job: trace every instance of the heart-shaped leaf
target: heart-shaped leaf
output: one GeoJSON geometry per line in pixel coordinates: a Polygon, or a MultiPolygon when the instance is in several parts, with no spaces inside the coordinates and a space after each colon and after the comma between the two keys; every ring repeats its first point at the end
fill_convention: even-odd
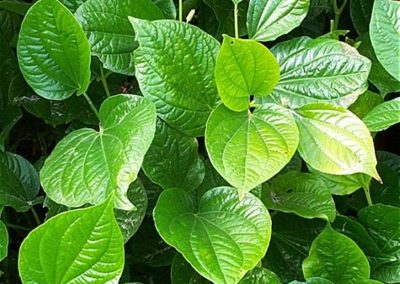
{"type": "Polygon", "coordinates": [[[8,250],[9,240],[7,228],[3,222],[1,220],[0,222],[0,261],[2,261],[6,256],[7,258],[8,250]]]}
{"type": "Polygon", "coordinates": [[[195,190],[201,183],[205,175],[204,165],[198,154],[198,143],[196,139],[185,135],[171,127],[159,119],[157,122],[156,133],[150,148],[146,154],[143,164],[143,169],[146,174],[154,183],[158,184],[164,189],[175,188],[179,188],[187,190],[195,190]]]}
{"type": "Polygon", "coordinates": [[[216,57],[219,49],[219,43],[209,35],[194,26],[170,20],[149,21],[132,18],[130,19],[136,33],[136,38],[140,46],[135,52],[136,76],[143,94],[156,104],[158,116],[171,126],[189,136],[203,136],[207,119],[218,99],[214,73],[216,57]]]}
{"type": "Polygon", "coordinates": [[[299,152],[302,157],[310,166],[319,171],[330,174],[337,175],[345,175],[357,173],[364,173],[369,175],[378,180],[381,180],[376,170],[376,159],[373,141],[369,131],[362,121],[353,114],[342,107],[319,103],[306,105],[296,110],[295,115],[296,121],[300,132],[299,152]]]}
{"type": "Polygon", "coordinates": [[[393,76],[398,81],[400,81],[400,46],[399,42],[400,32],[400,23],[399,19],[400,11],[400,2],[391,0],[375,0],[374,3],[370,25],[370,32],[371,42],[377,57],[380,62],[389,74],[393,76]]]}
{"type": "Polygon", "coordinates": [[[273,179],[270,184],[263,185],[263,196],[262,200],[268,208],[289,213],[294,213],[305,218],[321,218],[331,222],[333,222],[336,216],[336,210],[334,201],[329,190],[323,182],[317,176],[307,173],[289,172],[273,179]]]}
{"type": "Polygon", "coordinates": [[[0,151],[0,206],[10,206],[19,211],[26,211],[33,205],[36,203],[36,197],[39,192],[40,185],[38,173],[32,165],[24,158],[18,155],[0,151]]]}
{"type": "Polygon", "coordinates": [[[218,187],[206,192],[201,199],[196,209],[195,202],[189,194],[180,189],[172,189],[165,191],[161,194],[154,212],[154,218],[157,230],[165,241],[182,253],[196,271],[206,278],[215,283],[237,283],[247,271],[255,267],[266,252],[269,243],[271,231],[271,221],[268,211],[256,197],[248,193],[240,200],[236,190],[229,187],[218,187]]]}
{"type": "Polygon", "coordinates": [[[288,163],[295,152],[298,144],[298,131],[296,125],[292,116],[288,110],[277,105],[271,104],[267,104],[255,109],[254,114],[247,111],[241,112],[235,112],[230,110],[223,105],[218,106],[212,113],[207,123],[205,142],[208,154],[212,163],[215,168],[221,175],[225,179],[242,193],[249,191],[256,186],[269,179],[277,173],[288,163]]]}
{"type": "Polygon", "coordinates": [[[264,96],[269,95],[275,86],[279,79],[279,65],[271,52],[264,45],[252,40],[237,39],[224,35],[224,40],[217,58],[215,74],[218,92],[224,104],[229,108],[235,111],[243,111],[249,108],[249,100],[250,96],[264,96]]]}
{"type": "Polygon", "coordinates": [[[271,95],[260,99],[266,102],[274,101],[295,108],[309,103],[322,102],[348,107],[356,100],[358,96],[365,92],[368,86],[367,80],[371,64],[369,60],[358,53],[356,49],[345,43],[331,39],[313,39],[306,37],[301,37],[280,43],[274,46],[271,50],[277,59],[280,66],[280,80],[271,95]]]}
{"type": "Polygon", "coordinates": [[[100,110],[100,131],[87,128],[80,129],[71,133],[59,142],[51,154],[46,160],[40,174],[42,185],[48,196],[57,203],[72,207],[78,207],[87,203],[98,204],[106,199],[111,192],[117,191],[115,203],[117,208],[131,211],[134,207],[127,198],[126,194],[130,183],[135,180],[140,169],[144,156],[150,145],[155,133],[156,114],[154,104],[142,97],[130,95],[118,95],[109,98],[102,103],[100,110]]]}
{"type": "Polygon", "coordinates": [[[38,95],[54,100],[62,100],[72,96],[75,92],[79,95],[86,92],[90,79],[90,48],[89,43],[82,29],[77,21],[70,11],[58,1],[50,0],[39,0],[29,10],[22,24],[17,47],[19,64],[22,73],[28,83],[38,95]]]}
{"type": "Polygon", "coordinates": [[[247,25],[250,38],[260,41],[271,41],[289,32],[300,24],[306,16],[309,8],[310,0],[250,0],[247,18],[247,25]]]}
{"type": "Polygon", "coordinates": [[[79,7],[75,14],[87,36],[91,45],[92,54],[98,57],[103,62],[104,67],[114,72],[130,75],[133,75],[135,71],[134,62],[134,56],[133,51],[139,46],[135,40],[135,33],[128,19],[128,16],[151,20],[162,19],[163,17],[161,10],[150,0],[87,0],[84,4],[79,7]]]}
{"type": "Polygon", "coordinates": [[[19,272],[23,283],[117,283],[122,273],[124,265],[124,254],[123,237],[113,214],[113,198],[109,198],[106,202],[97,206],[62,213],[52,218],[31,232],[22,243],[19,253],[19,272]]]}
{"type": "Polygon", "coordinates": [[[395,124],[400,123],[400,98],[396,98],[385,102],[377,106],[367,113],[363,118],[364,122],[370,131],[381,131],[386,129],[395,124]]]}
{"type": "Polygon", "coordinates": [[[326,228],[321,233],[313,242],[308,256],[303,262],[303,271],[306,279],[313,277],[320,277],[328,279],[335,283],[357,284],[364,280],[369,279],[370,273],[370,267],[367,258],[355,242],[348,237],[342,234],[337,232],[328,224],[326,228]]]}

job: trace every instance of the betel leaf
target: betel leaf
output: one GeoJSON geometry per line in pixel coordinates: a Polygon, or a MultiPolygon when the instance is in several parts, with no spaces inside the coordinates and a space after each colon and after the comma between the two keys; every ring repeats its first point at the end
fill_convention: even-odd
{"type": "Polygon", "coordinates": [[[136,34],[136,38],[140,46],[135,52],[136,77],[139,83],[142,93],[156,104],[158,116],[174,128],[190,136],[203,136],[205,125],[208,117],[218,100],[214,71],[216,58],[220,44],[209,35],[192,25],[170,20],[149,21],[130,18],[136,34]]]}
{"type": "Polygon", "coordinates": [[[165,18],[175,19],[176,17],[176,8],[173,0],[152,0],[153,3],[157,5],[162,12],[165,18]]]}
{"type": "Polygon", "coordinates": [[[281,211],[289,213],[294,213],[305,218],[321,218],[331,222],[333,222],[336,216],[336,210],[334,201],[329,190],[320,178],[315,175],[307,173],[300,173],[291,171],[275,178],[269,183],[263,185],[263,193],[262,200],[267,207],[269,209],[281,211]]]}
{"type": "Polygon", "coordinates": [[[60,2],[72,12],[74,13],[82,4],[86,2],[86,0],[59,0],[60,2]]]}
{"type": "Polygon", "coordinates": [[[371,17],[372,9],[374,1],[375,0],[351,0],[350,3],[350,13],[353,24],[357,32],[361,35],[369,31],[369,24],[371,17]]]}
{"type": "Polygon", "coordinates": [[[367,80],[371,64],[369,60],[358,53],[357,50],[345,43],[331,39],[313,39],[306,37],[301,37],[280,43],[274,46],[271,50],[277,59],[280,66],[280,80],[272,93],[272,96],[265,97],[266,100],[273,100],[279,103],[287,104],[291,107],[298,107],[309,103],[318,102],[324,102],[347,107],[353,103],[360,94],[364,93],[368,86],[367,80]]]}
{"type": "Polygon", "coordinates": [[[400,32],[400,2],[392,0],[375,0],[374,3],[370,25],[370,34],[371,42],[377,57],[380,62],[389,74],[399,81],[400,81],[400,46],[399,42],[400,32]]]}
{"type": "Polygon", "coordinates": [[[117,283],[122,273],[124,262],[124,255],[123,238],[113,214],[113,196],[103,203],[97,206],[62,213],[52,218],[29,233],[22,243],[19,253],[19,272],[23,283],[117,283]]]}
{"type": "Polygon", "coordinates": [[[198,144],[195,138],[187,136],[174,129],[158,118],[156,126],[156,133],[152,143],[145,157],[143,164],[143,169],[145,173],[154,183],[158,184],[164,189],[175,188],[179,188],[187,190],[195,190],[201,183],[205,175],[204,165],[198,154],[198,144]]]}
{"type": "Polygon", "coordinates": [[[358,98],[349,108],[350,111],[355,114],[360,118],[362,119],[368,112],[378,105],[384,102],[382,96],[378,94],[368,90],[367,91],[358,97],[358,98]]]}
{"type": "Polygon", "coordinates": [[[188,193],[179,189],[172,189],[165,191],[161,194],[154,212],[154,218],[157,230],[164,240],[179,251],[198,273],[211,281],[219,283],[236,283],[243,277],[246,272],[255,267],[266,252],[269,243],[271,231],[271,221],[268,211],[260,201],[248,192],[241,200],[235,188],[225,187],[218,187],[206,192],[201,199],[197,209],[193,199],[188,193]]]}
{"type": "Polygon", "coordinates": [[[178,254],[176,254],[173,260],[171,267],[171,283],[174,284],[192,284],[196,283],[197,284],[209,284],[212,282],[210,282],[199,275],[190,265],[183,257],[182,255],[178,254]]]}
{"type": "Polygon", "coordinates": [[[248,109],[250,101],[249,100],[251,96],[264,96],[269,95],[279,80],[279,65],[271,52],[263,45],[253,40],[237,39],[224,35],[224,40],[217,58],[215,70],[215,77],[219,95],[226,106],[235,111],[242,111],[248,109]]]}
{"type": "Polygon", "coordinates": [[[52,153],[46,160],[40,174],[42,186],[49,197],[56,202],[71,207],[78,207],[87,203],[97,204],[105,200],[110,193],[116,191],[115,206],[120,209],[129,210],[135,209],[133,204],[128,200],[126,194],[130,183],[135,180],[140,169],[145,154],[149,147],[154,136],[156,119],[155,106],[148,100],[138,96],[121,94],[109,98],[102,103],[100,110],[100,130],[85,128],[74,131],[62,139],[56,146],[52,153]]]}
{"type": "Polygon", "coordinates": [[[261,267],[255,267],[255,268],[248,272],[239,283],[240,284],[253,284],[262,283],[275,284],[279,284],[281,283],[278,277],[273,272],[261,267]]]}
{"type": "Polygon", "coordinates": [[[337,195],[347,195],[352,193],[361,188],[368,189],[371,179],[369,175],[358,173],[347,175],[335,175],[323,173],[316,170],[311,167],[308,167],[310,171],[319,177],[324,183],[332,194],[337,195]]]}
{"type": "Polygon", "coordinates": [[[336,284],[331,281],[324,278],[318,277],[311,277],[313,278],[309,278],[306,282],[297,281],[293,281],[287,284],[336,284]]]}
{"type": "Polygon", "coordinates": [[[302,157],[310,166],[319,171],[330,174],[339,175],[345,175],[357,173],[364,173],[369,175],[378,180],[380,180],[379,176],[376,170],[376,160],[374,147],[372,138],[367,128],[362,121],[349,111],[341,107],[320,103],[316,103],[303,106],[295,111],[294,115],[299,129],[300,139],[298,151],[302,157]]]}
{"type": "Polygon", "coordinates": [[[221,186],[229,186],[229,184],[215,169],[212,165],[209,159],[208,159],[204,161],[205,173],[205,175],[203,180],[199,187],[196,190],[198,198],[199,199],[201,198],[204,193],[210,189],[221,186]]]}
{"type": "Polygon", "coordinates": [[[230,110],[221,104],[212,113],[207,123],[205,139],[206,147],[212,164],[225,180],[238,189],[240,193],[247,192],[256,186],[267,180],[276,174],[288,163],[295,152],[298,144],[298,138],[299,134],[293,118],[288,110],[277,105],[271,104],[266,104],[258,108],[251,114],[250,111],[236,112],[230,110]]]}
{"type": "Polygon", "coordinates": [[[7,257],[8,251],[9,240],[7,228],[5,224],[1,221],[0,222],[0,261],[7,257]]]}
{"type": "Polygon", "coordinates": [[[370,131],[375,132],[384,130],[395,124],[400,123],[400,98],[396,98],[385,102],[377,106],[370,111],[364,116],[363,120],[366,125],[370,131]]]}
{"type": "Polygon", "coordinates": [[[163,15],[160,9],[150,0],[127,0],[123,1],[115,0],[87,0],[84,4],[79,7],[75,14],[87,36],[91,45],[91,50],[93,55],[97,56],[104,65],[104,67],[114,72],[130,75],[135,74],[134,57],[133,51],[139,46],[135,41],[135,35],[134,30],[128,19],[128,16],[136,17],[151,20],[162,19],[163,15]]]}
{"type": "Polygon", "coordinates": [[[72,96],[75,92],[79,95],[86,92],[90,79],[90,50],[89,43],[82,29],[77,21],[70,11],[59,2],[52,0],[40,0],[31,7],[23,21],[19,37],[17,49],[19,64],[22,73],[28,83],[38,95],[42,96],[48,99],[58,100],[62,100],[72,96]]]}
{"type": "Polygon", "coordinates": [[[308,256],[303,262],[303,271],[306,279],[313,277],[320,277],[328,279],[335,283],[355,284],[368,279],[370,275],[370,267],[367,258],[362,251],[353,240],[346,236],[333,230],[329,224],[313,242],[308,256]]]}
{"type": "Polygon", "coordinates": [[[247,26],[249,34],[249,38],[259,41],[271,41],[289,32],[301,24],[301,23],[307,14],[310,2],[309,0],[250,0],[247,18],[247,26]]]}
{"type": "Polygon", "coordinates": [[[37,202],[37,196],[40,186],[38,173],[30,163],[20,155],[0,151],[0,206],[10,206],[19,211],[26,211],[37,202]]]}
{"type": "Polygon", "coordinates": [[[139,178],[132,183],[131,183],[127,192],[127,196],[130,202],[136,207],[135,210],[129,211],[117,209],[115,211],[115,216],[122,233],[125,242],[127,242],[136,232],[140,226],[144,218],[146,213],[148,200],[147,199],[147,195],[144,187],[142,183],[139,178]]]}

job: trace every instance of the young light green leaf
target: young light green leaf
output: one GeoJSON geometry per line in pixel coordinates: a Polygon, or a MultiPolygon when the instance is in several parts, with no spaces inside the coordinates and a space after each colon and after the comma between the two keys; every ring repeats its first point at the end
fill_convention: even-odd
{"type": "Polygon", "coordinates": [[[299,107],[309,103],[324,102],[347,107],[353,103],[360,94],[364,93],[368,86],[367,80],[370,69],[370,61],[366,58],[360,55],[357,50],[345,43],[336,40],[328,39],[311,39],[307,37],[301,37],[280,43],[273,47],[271,50],[277,59],[280,66],[280,80],[272,93],[272,96],[265,97],[266,102],[272,100],[279,103],[286,104],[293,108],[299,107]]]}
{"type": "Polygon", "coordinates": [[[371,132],[375,132],[384,130],[395,124],[400,123],[400,98],[396,98],[385,102],[377,106],[367,113],[363,119],[364,122],[368,128],[371,132]]]}
{"type": "Polygon", "coordinates": [[[269,210],[270,209],[281,211],[288,213],[294,213],[305,218],[321,218],[331,222],[333,222],[336,216],[336,210],[334,201],[329,190],[323,182],[316,175],[305,173],[289,172],[275,178],[268,184],[263,184],[263,193],[262,200],[269,210]]]}
{"type": "Polygon", "coordinates": [[[370,25],[370,35],[373,48],[378,59],[389,74],[399,81],[400,81],[400,36],[400,2],[391,0],[375,0],[374,3],[370,25]]]}
{"type": "Polygon", "coordinates": [[[146,174],[154,183],[158,184],[164,189],[175,188],[179,188],[187,190],[195,190],[201,183],[205,175],[204,165],[198,154],[198,144],[196,139],[185,135],[171,127],[161,120],[159,118],[156,125],[156,133],[150,148],[146,154],[143,164],[143,169],[146,174]]]}
{"type": "Polygon", "coordinates": [[[240,284],[253,284],[262,283],[275,284],[279,284],[281,283],[279,279],[275,273],[264,268],[260,267],[255,267],[255,268],[248,272],[239,283],[240,284]]]}
{"type": "Polygon", "coordinates": [[[9,241],[8,233],[6,225],[1,221],[0,222],[0,261],[7,257],[8,253],[8,249],[9,241]]]}
{"type": "Polygon", "coordinates": [[[306,279],[313,277],[320,277],[328,279],[335,283],[357,284],[364,280],[369,279],[370,273],[370,267],[367,258],[362,251],[353,240],[346,236],[337,232],[328,224],[326,228],[321,233],[313,242],[308,256],[303,262],[303,272],[306,279]]]}
{"type": "Polygon", "coordinates": [[[351,0],[350,3],[350,15],[354,26],[359,35],[361,35],[369,31],[369,24],[371,17],[372,9],[374,1],[375,0],[351,0]]]}
{"type": "Polygon", "coordinates": [[[364,173],[369,175],[378,180],[381,180],[376,170],[376,159],[373,141],[369,131],[362,121],[349,111],[341,107],[320,103],[312,104],[306,105],[296,110],[295,115],[296,121],[299,129],[300,139],[298,151],[304,160],[313,168],[321,172],[336,175],[345,175],[357,173],[364,173]]]}
{"type": "Polygon", "coordinates": [[[147,208],[148,201],[146,192],[144,187],[142,183],[138,177],[130,186],[127,192],[127,196],[129,200],[136,208],[135,210],[129,211],[117,209],[115,211],[115,216],[122,233],[125,243],[134,235],[140,226],[145,216],[147,208]]]}
{"type": "Polygon", "coordinates": [[[29,10],[23,21],[19,37],[17,49],[19,64],[22,73],[28,83],[37,94],[48,99],[58,100],[62,100],[72,96],[75,92],[79,95],[86,92],[90,79],[90,48],[89,43],[82,29],[77,21],[70,11],[59,2],[52,0],[40,0],[33,5],[29,10]]]}
{"type": "Polygon", "coordinates": [[[215,70],[215,77],[219,95],[226,106],[235,111],[243,111],[249,108],[249,100],[250,96],[264,96],[269,95],[279,80],[279,65],[271,52],[263,45],[253,40],[237,39],[224,35],[224,40],[217,58],[215,70]]]}
{"type": "Polygon", "coordinates": [[[37,196],[40,186],[38,173],[28,161],[19,155],[0,151],[0,206],[10,206],[19,211],[26,211],[38,201],[37,196]]]}
{"type": "Polygon", "coordinates": [[[359,173],[347,175],[337,175],[327,174],[316,170],[309,166],[309,170],[320,178],[324,183],[332,194],[337,195],[348,195],[352,193],[361,188],[368,189],[371,180],[370,176],[365,174],[359,173]]]}
{"type": "Polygon", "coordinates": [[[201,199],[197,208],[195,208],[195,202],[189,194],[180,189],[172,189],[165,191],[161,194],[154,212],[154,218],[157,230],[165,241],[179,251],[198,273],[213,282],[220,283],[236,283],[243,277],[246,272],[255,267],[266,252],[269,243],[271,231],[271,221],[268,211],[260,201],[250,193],[246,193],[241,200],[235,188],[225,187],[218,187],[206,192],[201,199]]]}
{"type": "Polygon", "coordinates": [[[23,283],[117,283],[122,273],[124,265],[124,254],[123,237],[113,214],[113,198],[109,198],[106,202],[97,206],[62,213],[52,218],[29,233],[20,248],[18,268],[23,283]]]}
{"type": "Polygon", "coordinates": [[[135,52],[136,77],[139,83],[142,93],[156,104],[158,116],[174,128],[190,136],[203,136],[207,119],[218,100],[214,74],[215,62],[219,47],[219,43],[209,35],[194,26],[170,20],[151,21],[129,18],[136,33],[136,38],[140,46],[135,52]]]}
{"type": "Polygon", "coordinates": [[[247,192],[276,174],[288,163],[295,152],[298,144],[298,131],[294,119],[288,110],[275,104],[265,104],[251,113],[249,111],[239,112],[235,112],[230,110],[223,105],[218,106],[212,113],[207,123],[205,139],[206,147],[212,164],[225,180],[238,189],[240,193],[247,192]]]}
{"type": "Polygon", "coordinates": [[[301,23],[307,14],[310,3],[310,0],[250,0],[247,18],[247,26],[250,38],[259,41],[272,41],[282,35],[286,34],[301,24],[301,23]]]}
{"type": "Polygon", "coordinates": [[[98,204],[106,199],[110,193],[116,191],[115,205],[118,209],[131,210],[135,208],[127,198],[126,194],[130,183],[135,180],[140,169],[145,154],[150,146],[155,130],[156,116],[154,104],[142,97],[127,94],[113,96],[104,101],[100,109],[100,131],[84,128],[72,132],[59,142],[51,154],[46,160],[40,174],[42,185],[48,196],[57,203],[72,207],[78,207],[87,203],[98,204]]]}
{"type": "Polygon", "coordinates": [[[127,0],[123,1],[115,0],[87,0],[84,4],[79,7],[75,14],[87,36],[91,45],[91,50],[93,55],[97,56],[104,65],[104,67],[114,72],[130,75],[135,74],[134,55],[133,51],[138,47],[135,37],[134,30],[128,19],[128,16],[137,17],[150,20],[162,19],[163,15],[160,9],[150,0],[127,0]]]}

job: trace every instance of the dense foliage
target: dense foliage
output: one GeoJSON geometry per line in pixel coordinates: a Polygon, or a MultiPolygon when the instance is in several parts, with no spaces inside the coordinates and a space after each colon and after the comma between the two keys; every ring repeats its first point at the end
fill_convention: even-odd
{"type": "Polygon", "coordinates": [[[39,0],[32,3],[19,0],[0,0],[0,283],[76,283],[207,283],[228,284],[298,283],[327,284],[400,283],[400,166],[399,147],[400,93],[400,0],[108,0],[39,0]]]}

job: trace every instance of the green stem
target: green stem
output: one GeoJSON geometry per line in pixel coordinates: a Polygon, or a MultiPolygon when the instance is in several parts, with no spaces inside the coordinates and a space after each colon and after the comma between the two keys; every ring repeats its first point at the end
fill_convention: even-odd
{"type": "Polygon", "coordinates": [[[182,22],[183,20],[183,0],[179,0],[179,21],[182,22]]]}
{"type": "Polygon", "coordinates": [[[99,111],[98,113],[98,111],[89,97],[86,93],[83,93],[83,95],[85,98],[87,102],[91,108],[92,110],[100,121],[99,111]]]}
{"type": "Polygon", "coordinates": [[[371,206],[373,205],[370,193],[369,184],[368,186],[364,186],[363,188],[367,201],[368,205],[371,206]]]}
{"type": "Polygon", "coordinates": [[[30,208],[30,209],[32,213],[34,218],[37,225],[40,225],[41,223],[40,218],[39,218],[37,213],[33,206],[30,208]]]}
{"type": "Polygon", "coordinates": [[[105,77],[103,68],[100,64],[101,81],[102,83],[107,97],[110,97],[111,96],[109,88],[107,82],[106,77],[105,77]]]}
{"type": "Polygon", "coordinates": [[[338,8],[337,1],[338,0],[333,0],[333,9],[335,16],[333,26],[331,29],[331,31],[337,30],[339,25],[340,17],[344,9],[347,4],[347,0],[344,0],[341,6],[339,7],[338,8]]]}
{"type": "Polygon", "coordinates": [[[27,231],[31,231],[32,229],[18,225],[7,223],[6,222],[6,226],[10,228],[13,228],[19,230],[27,231]]]}
{"type": "Polygon", "coordinates": [[[236,4],[238,3],[234,4],[234,24],[235,34],[235,38],[239,38],[239,34],[238,17],[238,4],[236,4]]]}

